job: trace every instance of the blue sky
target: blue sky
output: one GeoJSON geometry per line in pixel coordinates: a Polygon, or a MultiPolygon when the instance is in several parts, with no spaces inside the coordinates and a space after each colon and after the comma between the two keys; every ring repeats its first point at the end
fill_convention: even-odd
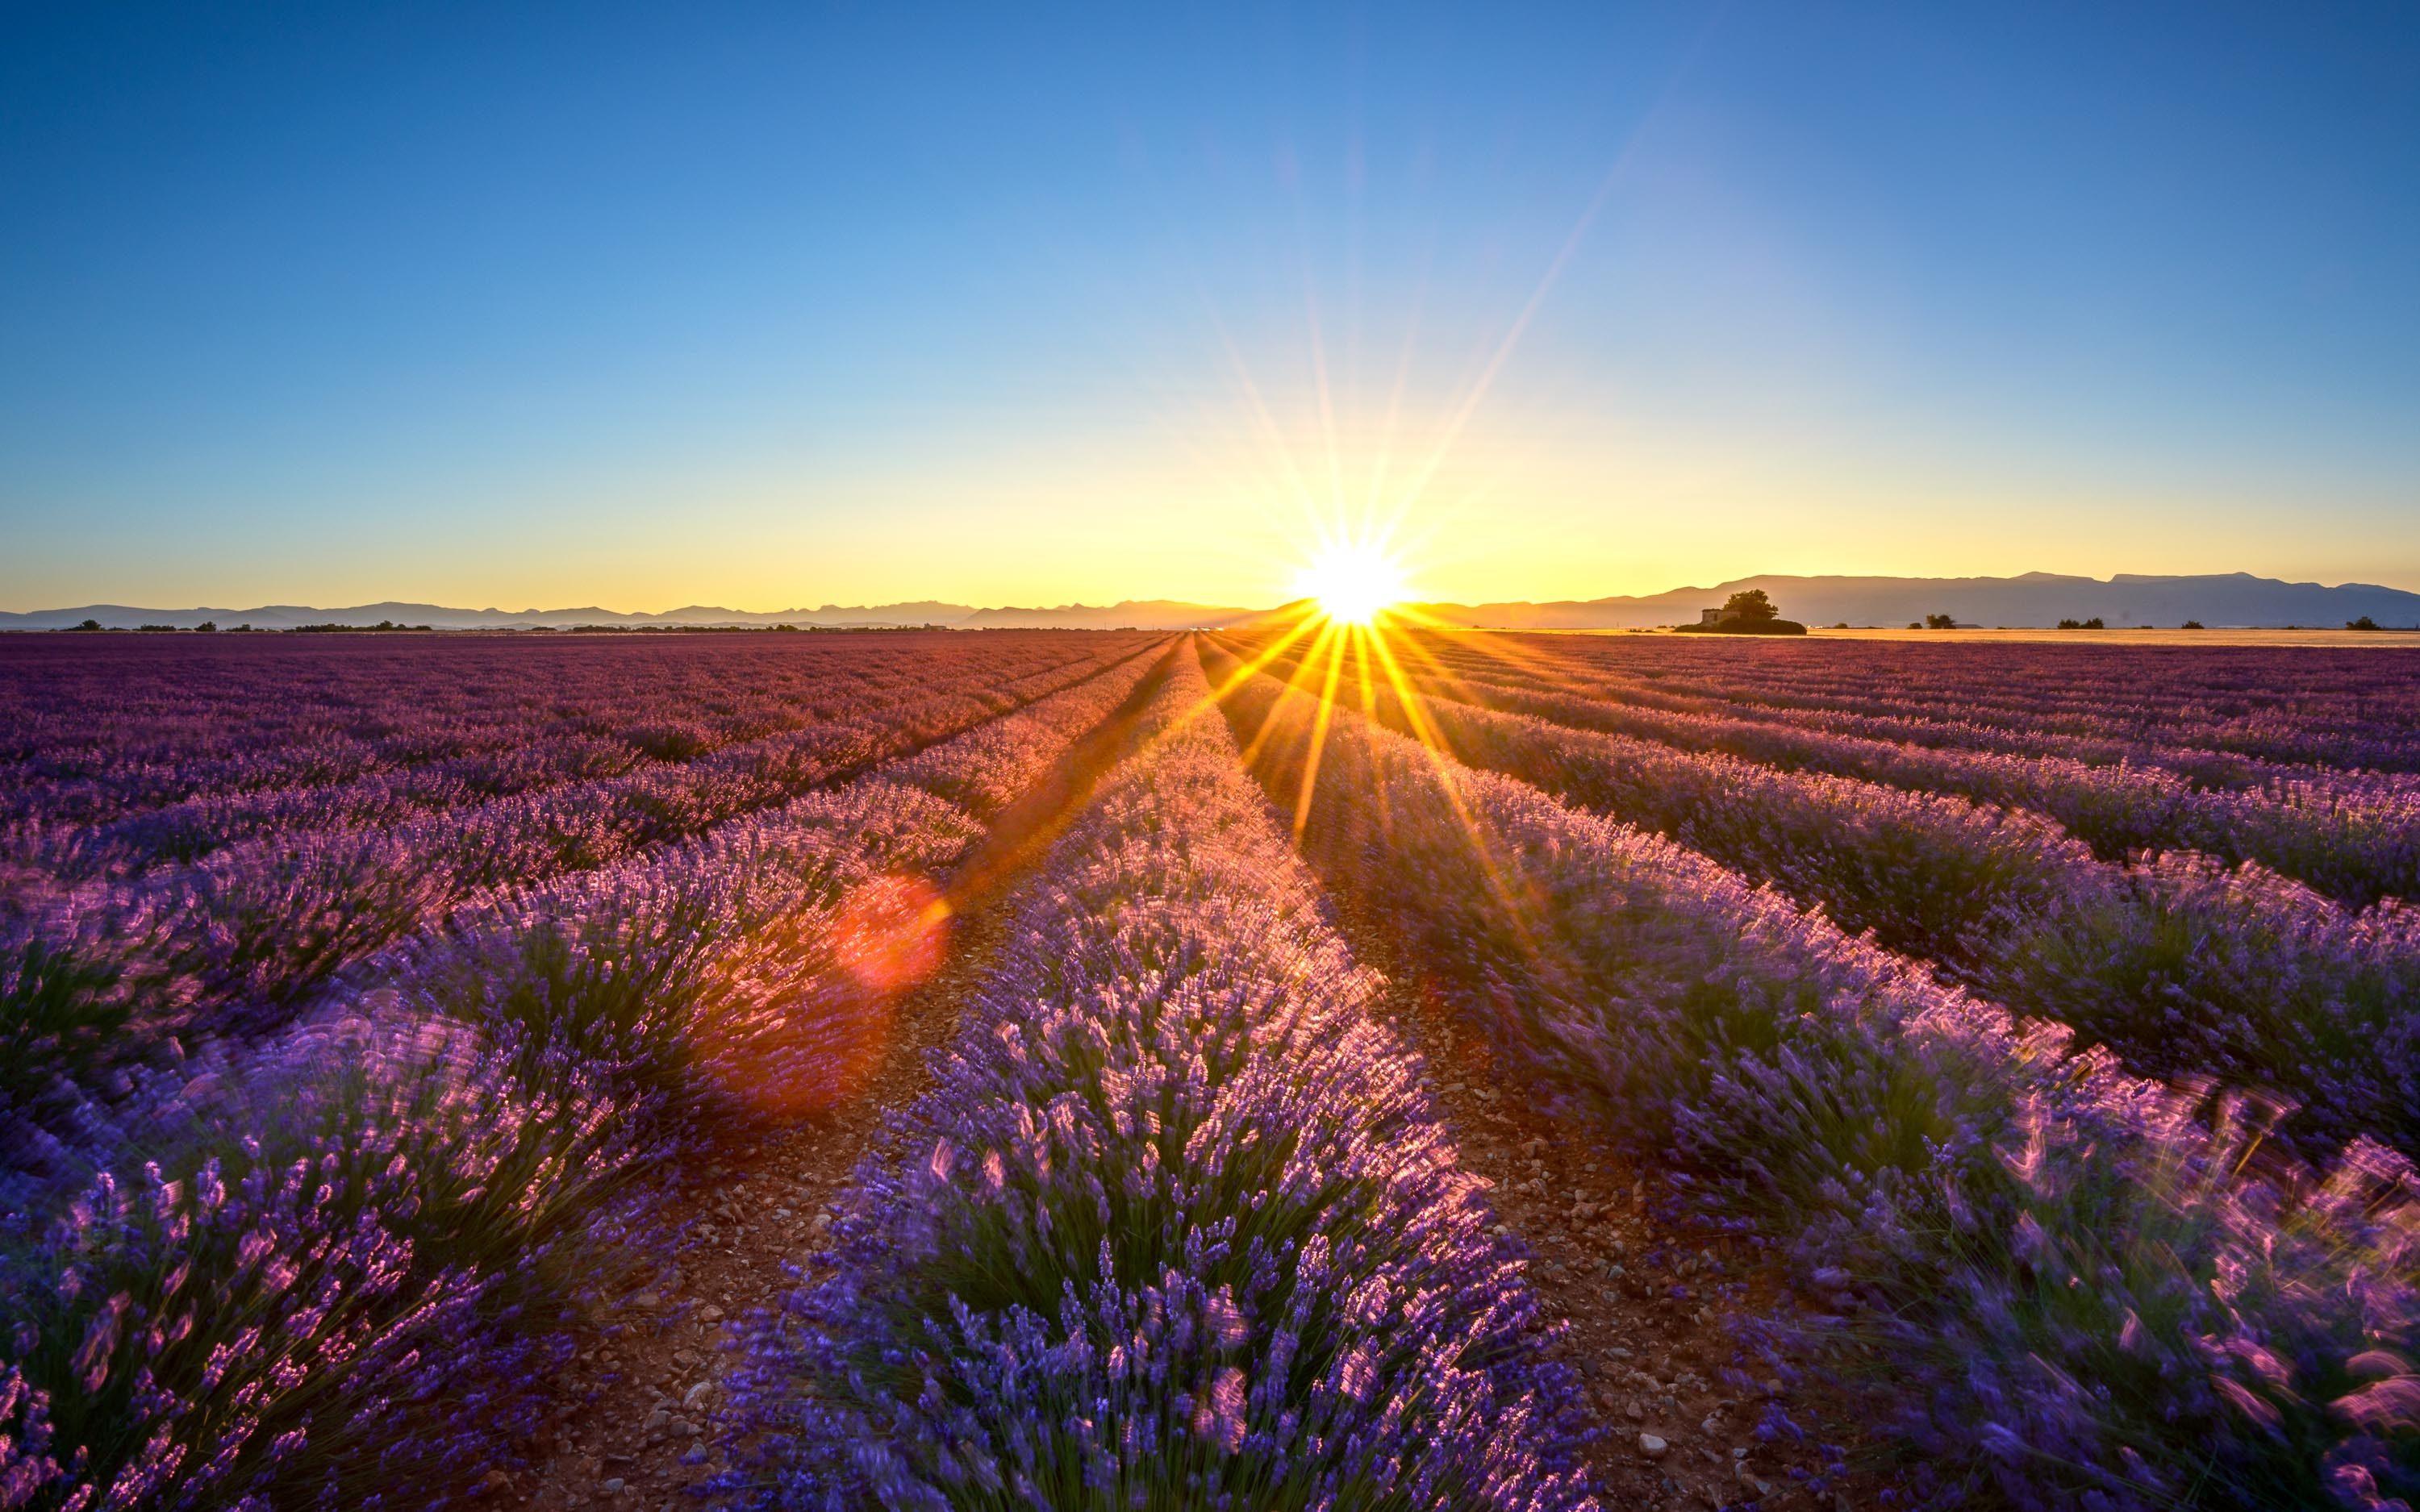
{"type": "Polygon", "coordinates": [[[2248,571],[2420,588],[2420,19],[2414,8],[1677,6],[1546,8],[13,8],[0,29],[0,606],[373,601],[766,608],[932,596],[986,603],[1152,596],[1270,602],[1320,535],[1387,534],[1424,593],[1466,599],[1637,593],[1759,572],[2248,571]]]}

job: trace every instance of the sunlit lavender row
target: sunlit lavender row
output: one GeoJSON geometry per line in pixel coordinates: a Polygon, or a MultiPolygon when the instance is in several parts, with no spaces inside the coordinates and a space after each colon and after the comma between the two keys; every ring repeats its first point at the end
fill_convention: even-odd
{"type": "Polygon", "coordinates": [[[1537,1357],[1545,1329],[1512,1250],[1489,1235],[1487,1209],[1424,1095],[1406,1048],[1365,1011],[1373,985],[1329,927],[1317,890],[1249,780],[1189,655],[1135,732],[1141,744],[1025,891],[1006,952],[967,1006],[963,1029],[928,1094],[895,1120],[846,1199],[833,1265],[758,1322],[744,1421],[772,1442],[731,1485],[763,1507],[1575,1507],[1591,1504],[1571,1454],[1579,1427],[1569,1373],[1537,1357]]]}
{"type": "Polygon", "coordinates": [[[2131,750],[2099,763],[2055,754],[1914,743],[1904,733],[1853,734],[1788,718],[1762,720],[1702,713],[1678,713],[1627,702],[1621,695],[1552,692],[1457,672],[1448,662],[1422,660],[1413,664],[1422,692],[1575,726],[1784,767],[1857,779],[2041,812],[2110,861],[2142,850],[2192,849],[2232,862],[2253,860],[2354,904],[2420,892],[2420,779],[2405,774],[2233,763],[2220,769],[2169,752],[2131,750]]]}
{"type": "MultiPolygon", "coordinates": [[[[2313,781],[2348,793],[2390,794],[2410,791],[2420,778],[2409,770],[2408,730],[2394,714],[2361,719],[2357,748],[2332,742],[2304,722],[2315,717],[2301,693],[2283,701],[2241,652],[2197,657],[2234,671],[2225,687],[2185,706],[2128,707],[2166,685],[2177,669],[2123,656],[2104,665],[2092,660],[2093,648],[2071,648],[2059,664],[2060,709],[2004,709],[1993,703],[2008,677],[1965,680],[1962,661],[1898,661],[1886,647],[1876,671],[1834,692],[1766,687],[1743,657],[1682,671],[1662,662],[1627,667],[1610,650],[1506,640],[1506,646],[1481,650],[1465,638],[1407,634],[1402,640],[1406,664],[1450,674],[1451,686],[1475,688],[1493,705],[1495,690],[1554,700],[1554,707],[1603,706],[1596,716],[1639,722],[1598,726],[1661,738],[1784,740],[1803,733],[1846,736],[1930,750],[2055,758],[2050,771],[2064,774],[2063,761],[2102,769],[2125,765],[2173,773],[2197,788],[2224,789],[2313,781]],[[2294,749],[2326,749],[2345,759],[2334,763],[2212,748],[2220,708],[2279,734],[2294,749]],[[1962,684],[1954,695],[1942,690],[1945,681],[1962,684]],[[2385,770],[2359,760],[2366,749],[2385,770]]],[[[2380,672],[2393,685],[2397,664],[2368,658],[2352,665],[2368,680],[2357,684],[2351,708],[2366,715],[2377,708],[2380,672]]],[[[2022,671],[2032,657],[1992,664],[2022,671]]],[[[1761,646],[1750,656],[1787,656],[1761,646]]]]}
{"type": "Polygon", "coordinates": [[[2143,650],[2112,646],[1868,644],[1850,658],[1805,643],[1721,649],[1612,638],[1507,636],[1467,648],[1457,660],[1497,675],[1544,672],[1560,687],[1597,691],[1675,711],[1785,717],[1852,733],[1875,733],[1917,744],[1968,744],[2106,763],[2128,757],[2221,779],[2230,769],[2257,771],[2262,764],[2420,773],[2410,733],[2420,717],[2420,679],[2398,659],[2342,649],[2280,657],[2273,649],[2161,647],[2147,660],[2143,650]]]}
{"type": "Polygon", "coordinates": [[[1842,935],[1831,922],[1694,850],[1566,806],[1526,781],[1466,768],[1450,756],[1282,684],[1212,648],[1211,672],[1273,793],[1295,804],[1312,741],[1321,748],[1306,840],[1328,881],[1385,916],[1471,1017],[1558,1097],[1575,1124],[1609,1133],[1665,1169],[1674,1211],[1774,1247],[1798,1283],[1795,1302],[1739,1325],[1792,1367],[1829,1367],[1892,1424],[1909,1483],[1923,1498],[2025,1507],[2397,1506],[2420,1487],[2420,1179],[2407,1159],[2362,1137],[2314,1169],[2263,1144],[2275,1104],[2141,1079],[2106,1053],[2077,1053],[2069,1033],[1935,980],[1925,964],[1842,935]]]}
{"type": "MultiPolygon", "coordinates": [[[[1482,708],[1434,692],[1438,681],[1409,672],[1372,688],[1370,709],[1392,728],[1432,740],[1466,764],[1506,773],[1582,807],[1674,840],[1823,914],[1846,932],[1866,932],[2014,1011],[2055,1020],[2119,1051],[2135,1069],[2166,1076],[2212,1075],[2231,1086],[2286,1093],[2303,1104],[2285,1131],[2310,1153],[2365,1134],[2420,1154],[2420,917],[2394,899],[2361,909],[2334,903],[2255,863],[2238,869],[2187,849],[2110,862],[2042,814],[1917,788],[1805,771],[1574,724],[1610,703],[1560,711],[1566,721],[1482,708]]],[[[2387,838],[2420,856],[2420,806],[2387,838]]]]}

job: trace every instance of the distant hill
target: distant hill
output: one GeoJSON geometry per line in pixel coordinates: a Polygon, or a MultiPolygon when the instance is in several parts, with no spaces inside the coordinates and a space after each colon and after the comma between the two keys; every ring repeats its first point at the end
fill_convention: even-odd
{"type": "Polygon", "coordinates": [[[1015,608],[991,609],[973,612],[958,624],[962,628],[1024,627],[1078,627],[1165,630],[1218,627],[1252,615],[1249,609],[1161,600],[1128,601],[1098,608],[1076,604],[1053,608],[1022,609],[1015,608]]]}
{"type": "Polygon", "coordinates": [[[1936,612],[1986,626],[2047,627],[2064,619],[2102,618],[2110,625],[2176,625],[2190,618],[2211,627],[2336,626],[2366,614],[2384,627],[2420,626],[2420,594],[2375,585],[2293,583],[2244,574],[2185,576],[2118,575],[2107,579],[2031,572],[2018,577],[1939,579],[1763,575],[1644,596],[1543,603],[1432,604],[1416,607],[1428,617],[1461,625],[1532,629],[1622,628],[1694,623],[1703,609],[1718,607],[1734,592],[1761,588],[1787,617],[1810,625],[1901,625],[1936,612]]]}
{"type": "Polygon", "coordinates": [[[1319,611],[1314,598],[1301,598],[1267,609],[1245,613],[1219,627],[1238,630],[1294,629],[1319,611]]]}
{"type": "MultiPolygon", "coordinates": [[[[2242,574],[2195,576],[2117,575],[2109,580],[2033,572],[2013,578],[1933,579],[1765,575],[1648,595],[1564,601],[1419,605],[1419,613],[1450,625],[1520,629],[1601,629],[1688,624],[1736,591],[1762,588],[1787,617],[1810,625],[1901,625],[1936,612],[1985,626],[2046,627],[2064,618],[2101,618],[2109,625],[2176,625],[2190,618],[2211,627],[2335,627],[2366,615],[2383,627],[2420,627],[2420,594],[2375,585],[2297,583],[2242,574]]],[[[1270,623],[1304,612],[1303,603],[1260,610],[1165,600],[1129,600],[1111,605],[982,609],[936,601],[759,612],[695,605],[659,613],[633,613],[595,607],[518,611],[393,602],[337,609],[292,606],[173,609],[101,605],[0,615],[0,630],[65,629],[90,618],[113,628],[163,624],[187,629],[204,621],[274,629],[318,624],[370,625],[384,622],[451,629],[793,624],[814,625],[1185,629],[1270,623]]]]}
{"type": "Polygon", "coordinates": [[[971,628],[1023,627],[1175,629],[1216,625],[1249,613],[1245,610],[1165,601],[1129,601],[1105,607],[1072,605],[1052,609],[985,609],[934,601],[749,612],[712,606],[690,606],[659,613],[619,611],[595,607],[510,611],[390,601],[345,608],[267,606],[249,609],[199,608],[170,609],[117,605],[96,605],[26,612],[0,612],[0,630],[50,630],[70,628],[90,618],[110,628],[159,624],[189,629],[208,620],[224,629],[244,623],[260,629],[284,629],[307,625],[374,625],[383,622],[444,629],[564,629],[578,626],[766,625],[783,624],[835,627],[887,627],[933,625],[971,628]]]}
{"type": "Polygon", "coordinates": [[[157,623],[186,629],[209,620],[224,629],[243,623],[264,630],[308,625],[374,625],[382,622],[450,629],[568,628],[579,625],[626,626],[797,624],[830,626],[954,624],[975,612],[970,607],[928,601],[868,607],[830,606],[768,612],[745,611],[707,606],[690,606],[659,613],[633,613],[593,607],[511,611],[388,601],[368,605],[329,609],[285,605],[240,609],[199,608],[170,610],[105,604],[22,613],[0,612],[0,629],[53,629],[71,627],[89,618],[113,628],[157,623]]]}

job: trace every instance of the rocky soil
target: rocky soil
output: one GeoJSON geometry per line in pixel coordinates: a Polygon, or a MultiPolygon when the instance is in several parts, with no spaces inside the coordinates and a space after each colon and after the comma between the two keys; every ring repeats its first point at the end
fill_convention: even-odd
{"type": "Polygon", "coordinates": [[[1500,1225],[1533,1255],[1529,1274],[1548,1310],[1568,1324],[1560,1353],[1584,1377],[1600,1435],[1590,1456],[1599,1498],[1606,1508],[1689,1512],[1754,1506],[1760,1512],[1839,1512],[1883,1504],[1883,1483],[1867,1474],[1824,1476],[1827,1443],[1864,1459],[1853,1405],[1806,1384],[1789,1385],[1763,1362],[1745,1356],[1723,1320],[1742,1305],[1768,1306],[1778,1292],[1773,1273],[1742,1247],[1659,1221],[1650,1210],[1653,1174],[1587,1140],[1578,1125],[1552,1119],[1514,1075],[1497,1071],[1492,1048],[1434,993],[1421,990],[1418,969],[1391,956],[1383,934],[1348,916],[1342,930],[1361,959],[1388,972],[1392,983],[1378,1010],[1426,1060],[1431,1085],[1466,1167],[1489,1180],[1500,1225]],[[1807,1432],[1805,1442],[1757,1432],[1770,1402],[1807,1432]]]}

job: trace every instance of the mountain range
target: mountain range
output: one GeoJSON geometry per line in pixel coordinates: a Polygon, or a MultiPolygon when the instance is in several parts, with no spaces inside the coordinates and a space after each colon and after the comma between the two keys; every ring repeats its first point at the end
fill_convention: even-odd
{"type": "Polygon", "coordinates": [[[184,630],[209,621],[224,630],[243,624],[261,630],[328,625],[366,628],[382,623],[443,629],[567,629],[588,625],[620,628],[795,625],[823,627],[889,627],[936,625],[955,628],[1037,627],[1178,629],[1214,626],[1248,616],[1251,610],[1150,599],[1102,606],[982,609],[936,601],[759,611],[694,605],[661,612],[628,612],[592,607],[548,609],[460,609],[430,604],[391,601],[339,609],[279,605],[246,609],[196,608],[171,609],[104,604],[24,612],[0,611],[0,630],[70,629],[90,619],[111,629],[161,624],[184,630]]]}
{"type": "MultiPolygon", "coordinates": [[[[2048,626],[2062,619],[2102,618],[2108,625],[2176,625],[2190,618],[2211,627],[2334,626],[2366,616],[2386,627],[2420,627],[2420,594],[2378,585],[2295,583],[2244,574],[2178,576],[2117,575],[2109,579],[2029,572],[2017,577],[1926,578],[1763,575],[1648,595],[1544,602],[1432,603],[1406,607],[1430,620],[1463,626],[1530,629],[1630,628],[1689,623],[1739,590],[1762,589],[1785,616],[1812,625],[1898,625],[1938,612],[1982,625],[2048,626]]],[[[108,627],[248,624],[261,630],[308,625],[374,625],[381,622],[451,629],[499,629],[736,625],[1024,627],[1181,629],[1237,625],[1271,611],[1164,600],[1126,600],[1113,605],[984,609],[934,601],[759,612],[697,605],[658,613],[634,613],[592,607],[542,610],[469,609],[396,601],[332,609],[296,606],[169,609],[107,605],[0,614],[0,630],[64,629],[92,619],[108,627]]]]}

